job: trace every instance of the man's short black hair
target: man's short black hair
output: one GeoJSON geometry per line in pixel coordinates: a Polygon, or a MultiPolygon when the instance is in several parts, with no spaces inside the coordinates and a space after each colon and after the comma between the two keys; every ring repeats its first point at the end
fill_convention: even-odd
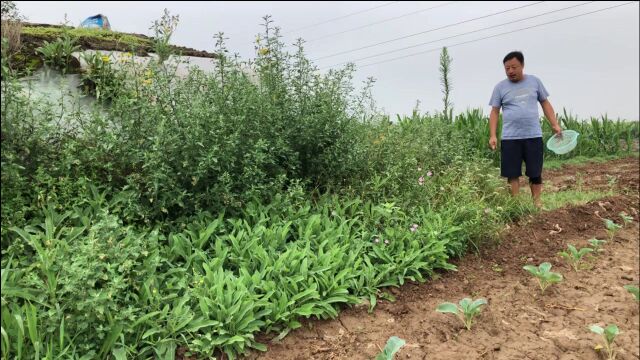
{"type": "Polygon", "coordinates": [[[505,56],[503,60],[503,64],[507,62],[509,60],[515,58],[522,64],[520,65],[524,65],[524,57],[521,51],[512,51],[505,56]]]}

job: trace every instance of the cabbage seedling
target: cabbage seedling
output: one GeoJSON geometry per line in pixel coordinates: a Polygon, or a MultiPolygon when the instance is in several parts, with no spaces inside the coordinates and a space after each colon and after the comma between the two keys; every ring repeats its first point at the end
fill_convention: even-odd
{"type": "Polygon", "coordinates": [[[579,264],[584,255],[593,251],[593,248],[584,248],[577,250],[573,245],[569,244],[568,247],[568,252],[564,251],[558,254],[567,260],[567,261],[574,269],[577,273],[579,270],[579,264]]]}
{"type": "Polygon", "coordinates": [[[593,249],[596,253],[599,252],[603,251],[604,250],[599,248],[607,241],[603,240],[600,240],[596,238],[591,238],[593,239],[588,240],[589,243],[593,249]]]}
{"type": "Polygon", "coordinates": [[[624,227],[625,227],[629,224],[633,222],[633,217],[632,217],[628,215],[624,212],[620,212],[619,214],[620,216],[623,220],[624,227]]]}
{"type": "Polygon", "coordinates": [[[612,346],[616,336],[620,333],[618,327],[614,324],[610,324],[604,329],[597,325],[591,325],[590,330],[595,333],[601,335],[604,340],[605,345],[604,345],[607,352],[608,360],[615,360],[615,353],[612,346]]]}
{"type": "Polygon", "coordinates": [[[639,286],[631,285],[624,285],[626,286],[622,286],[630,293],[633,294],[636,300],[636,301],[640,301],[640,291],[638,287],[639,286]]]}
{"type": "Polygon", "coordinates": [[[609,235],[609,240],[611,241],[615,235],[615,233],[622,227],[609,219],[605,219],[605,224],[607,231],[607,232],[609,235]]]}
{"type": "Polygon", "coordinates": [[[451,313],[457,316],[464,324],[468,330],[470,330],[473,322],[473,318],[480,313],[481,309],[480,307],[487,304],[486,300],[482,298],[473,301],[469,298],[465,298],[459,301],[459,307],[455,304],[447,302],[441,304],[437,306],[436,311],[443,313],[451,313]]]}
{"type": "Polygon", "coordinates": [[[405,345],[405,340],[395,336],[389,338],[383,351],[376,356],[375,360],[392,360],[395,354],[401,347],[405,345]]]}
{"type": "Polygon", "coordinates": [[[548,286],[554,283],[558,283],[563,280],[563,276],[559,273],[551,272],[550,270],[552,266],[549,262],[545,262],[536,267],[531,265],[527,265],[522,268],[526,270],[536,277],[541,289],[541,293],[544,294],[544,292],[548,286]]]}

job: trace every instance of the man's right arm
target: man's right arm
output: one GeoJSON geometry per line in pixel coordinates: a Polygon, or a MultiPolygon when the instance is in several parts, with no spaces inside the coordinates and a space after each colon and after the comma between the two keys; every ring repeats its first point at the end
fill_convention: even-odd
{"type": "Polygon", "coordinates": [[[492,150],[495,150],[497,146],[497,138],[496,134],[497,132],[498,118],[499,120],[500,107],[498,107],[492,106],[492,108],[489,119],[490,134],[489,145],[492,150]]]}

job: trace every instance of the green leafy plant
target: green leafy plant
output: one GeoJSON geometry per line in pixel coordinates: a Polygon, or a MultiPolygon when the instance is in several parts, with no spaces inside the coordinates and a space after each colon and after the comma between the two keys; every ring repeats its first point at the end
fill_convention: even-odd
{"type": "Polygon", "coordinates": [[[551,272],[550,270],[552,266],[549,262],[545,262],[536,267],[531,265],[527,265],[522,268],[529,272],[534,276],[535,276],[539,284],[542,294],[544,294],[545,290],[552,284],[561,282],[563,280],[563,276],[559,273],[551,272]]]}
{"type": "Polygon", "coordinates": [[[604,251],[604,250],[600,248],[606,243],[606,240],[600,240],[596,238],[591,238],[593,239],[589,239],[588,242],[591,246],[593,250],[596,254],[599,252],[604,251]]]}
{"type": "Polygon", "coordinates": [[[52,42],[44,41],[43,46],[36,48],[36,52],[40,53],[43,57],[44,63],[58,70],[65,72],[71,68],[71,62],[73,57],[72,53],[80,51],[80,47],[76,42],[69,34],[65,25],[61,36],[52,42]]]}
{"type": "Polygon", "coordinates": [[[153,46],[155,52],[158,56],[158,62],[161,64],[168,59],[172,52],[170,44],[171,37],[176,29],[179,22],[179,15],[171,15],[169,11],[165,7],[163,15],[160,20],[156,20],[149,29],[154,31],[153,46]]]}
{"type": "MultiPolygon", "coordinates": [[[[601,335],[604,342],[604,347],[607,353],[608,360],[615,360],[615,352],[613,348],[613,343],[616,337],[620,332],[618,328],[615,324],[611,324],[604,328],[594,324],[590,326],[590,330],[594,333],[601,335]]],[[[598,346],[595,347],[598,348],[598,346]]]]}
{"type": "Polygon", "coordinates": [[[584,248],[577,250],[574,245],[568,244],[568,251],[563,251],[558,254],[567,260],[567,261],[573,268],[576,272],[579,271],[579,264],[583,257],[590,252],[595,251],[591,248],[584,248]]]}
{"type": "Polygon", "coordinates": [[[638,286],[634,285],[626,285],[624,286],[623,286],[626,290],[634,296],[636,301],[640,301],[640,291],[638,286]]]}
{"type": "Polygon", "coordinates": [[[622,211],[624,212],[620,212],[619,215],[622,218],[623,222],[623,226],[625,227],[629,224],[633,222],[633,217],[626,214],[626,212],[622,211]]]}
{"type": "Polygon", "coordinates": [[[93,95],[98,99],[112,99],[116,96],[116,92],[122,88],[122,82],[117,72],[113,69],[110,56],[101,53],[98,51],[92,53],[88,52],[83,52],[81,56],[87,65],[87,71],[82,74],[82,86],[85,93],[93,95]]]}
{"type": "Polygon", "coordinates": [[[474,301],[470,298],[465,298],[459,301],[459,306],[453,303],[447,302],[441,304],[437,306],[436,311],[443,313],[451,313],[457,316],[464,324],[469,331],[471,328],[474,317],[478,315],[481,311],[481,306],[487,304],[486,299],[481,298],[474,301]]]}
{"type": "Polygon", "coordinates": [[[405,345],[405,340],[395,336],[391,336],[388,340],[384,348],[381,353],[376,356],[375,360],[393,360],[394,356],[399,350],[403,346],[405,345]]]}
{"type": "Polygon", "coordinates": [[[606,229],[609,236],[609,241],[613,240],[613,239],[615,235],[622,227],[622,226],[617,224],[613,221],[609,219],[604,219],[606,229]]]}

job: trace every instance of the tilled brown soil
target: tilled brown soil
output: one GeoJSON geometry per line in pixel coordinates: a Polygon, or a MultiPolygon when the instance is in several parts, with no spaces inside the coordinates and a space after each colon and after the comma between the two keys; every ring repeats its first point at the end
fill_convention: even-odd
{"type": "Polygon", "coordinates": [[[580,185],[584,189],[600,189],[613,188],[623,194],[583,205],[539,213],[506,228],[499,244],[483,248],[480,255],[469,255],[455,263],[459,271],[446,273],[423,284],[411,283],[399,288],[388,289],[396,298],[395,302],[381,300],[370,315],[364,305],[343,310],[338,319],[325,321],[311,320],[303,322],[303,327],[293,332],[280,342],[267,342],[269,350],[265,353],[254,352],[247,356],[252,359],[373,359],[391,336],[397,336],[407,341],[395,359],[597,359],[606,358],[593,347],[602,341],[588,329],[591,324],[617,324],[622,333],[616,338],[617,359],[640,359],[639,304],[622,286],[629,284],[638,285],[639,276],[638,205],[638,159],[634,158],[605,163],[577,166],[545,172],[546,187],[554,192],[580,185]],[[619,223],[621,210],[633,216],[635,221],[617,233],[613,241],[605,244],[603,253],[588,258],[582,270],[576,272],[557,254],[571,244],[579,248],[588,246],[587,240],[592,238],[607,239],[603,218],[609,218],[619,223]],[[470,332],[452,315],[435,312],[436,305],[446,301],[455,302],[465,297],[485,298],[488,302],[470,332]],[[528,264],[537,265],[547,260],[553,265],[552,271],[563,273],[563,283],[553,285],[542,295],[536,282],[522,267],[528,264]]]}

